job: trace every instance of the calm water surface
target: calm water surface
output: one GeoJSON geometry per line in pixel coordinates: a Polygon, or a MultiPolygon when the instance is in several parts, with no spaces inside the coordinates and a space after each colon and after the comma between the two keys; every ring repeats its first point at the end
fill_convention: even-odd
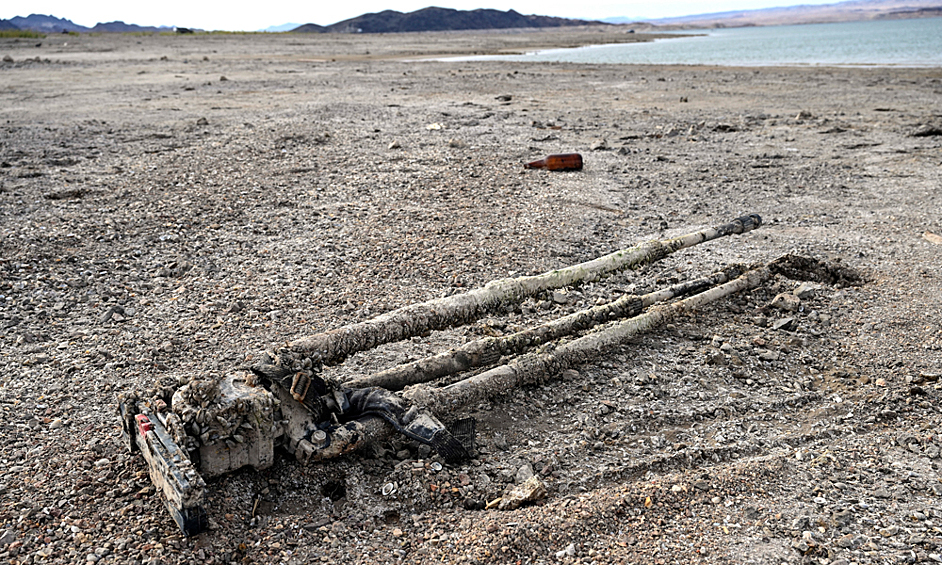
{"type": "Polygon", "coordinates": [[[942,17],[924,19],[873,21],[843,23],[720,29],[681,32],[705,34],[697,37],[682,37],[645,43],[591,46],[574,49],[555,49],[513,56],[493,56],[466,58],[461,60],[503,60],[587,63],[725,65],[730,66],[877,66],[942,67],[942,17]]]}

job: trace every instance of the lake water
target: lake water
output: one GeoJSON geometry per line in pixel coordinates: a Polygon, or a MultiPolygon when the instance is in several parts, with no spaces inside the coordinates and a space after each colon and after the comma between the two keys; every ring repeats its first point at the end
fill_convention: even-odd
{"type": "Polygon", "coordinates": [[[869,66],[942,67],[942,18],[871,21],[842,23],[717,29],[677,32],[705,34],[697,37],[682,37],[643,43],[589,46],[580,48],[547,50],[521,55],[472,57],[461,60],[495,60],[588,63],[713,65],[738,66],[869,66]]]}

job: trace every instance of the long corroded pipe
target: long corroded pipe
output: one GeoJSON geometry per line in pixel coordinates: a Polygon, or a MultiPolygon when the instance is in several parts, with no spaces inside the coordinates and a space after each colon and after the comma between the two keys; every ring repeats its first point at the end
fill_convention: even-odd
{"type": "Polygon", "coordinates": [[[497,280],[475,290],[397,309],[367,321],[297,339],[277,352],[281,371],[291,372],[299,368],[306,359],[313,365],[336,365],[354,353],[371,349],[385,343],[400,341],[426,332],[464,324],[544,291],[597,280],[606,275],[622,270],[654,262],[676,251],[725,236],[744,233],[760,227],[762,220],[756,213],[737,218],[731,222],[670,239],[650,241],[633,247],[617,251],[587,262],[537,275],[497,280]]]}
{"type": "Polygon", "coordinates": [[[428,409],[435,414],[446,414],[471,403],[486,400],[523,386],[541,382],[567,369],[583,364],[608,352],[636,336],[646,333],[671,321],[678,315],[740,291],[757,287],[770,278],[770,271],[766,266],[749,271],[733,280],[700,293],[673,303],[653,307],[646,313],[615,323],[604,329],[564,344],[549,353],[532,353],[523,355],[506,364],[441,388],[436,388],[425,385],[416,385],[406,390],[403,396],[413,404],[428,409]]]}
{"type": "Polygon", "coordinates": [[[716,273],[702,278],[684,282],[640,296],[631,294],[624,295],[612,302],[579,311],[541,325],[500,337],[489,337],[472,341],[461,346],[438,354],[348,381],[342,384],[346,388],[380,387],[396,391],[411,385],[423,383],[495,362],[503,356],[519,354],[528,348],[593,328],[597,325],[617,319],[632,317],[641,313],[643,309],[659,302],[692,294],[728,281],[742,272],[741,268],[716,273]]]}
{"type": "MultiPolygon", "coordinates": [[[[667,323],[678,315],[740,291],[758,287],[770,277],[769,267],[761,267],[747,272],[736,279],[674,303],[654,307],[646,313],[623,321],[559,347],[551,353],[523,355],[510,363],[442,388],[436,388],[425,385],[416,385],[407,389],[403,396],[414,406],[427,409],[432,413],[441,417],[471,403],[484,400],[507,393],[519,387],[548,380],[560,372],[591,360],[636,337],[667,323]]],[[[381,440],[392,433],[392,427],[379,418],[361,418],[352,434],[343,429],[336,437],[331,437],[330,448],[312,454],[309,460],[324,460],[346,453],[372,442],[381,440]]]]}

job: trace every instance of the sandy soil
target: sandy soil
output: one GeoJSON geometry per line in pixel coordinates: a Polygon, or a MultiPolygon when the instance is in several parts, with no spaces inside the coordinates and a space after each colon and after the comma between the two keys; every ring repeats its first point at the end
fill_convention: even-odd
{"type": "Polygon", "coordinates": [[[6,563],[768,563],[801,562],[828,564],[942,561],[939,380],[942,356],[940,69],[888,69],[654,67],[405,61],[398,58],[504,51],[640,37],[582,28],[563,32],[375,36],[52,36],[38,42],[3,40],[0,90],[0,558],[6,563]],[[211,531],[191,539],[181,537],[147,478],[143,460],[122,448],[115,408],[116,395],[170,378],[221,375],[286,341],[511,275],[544,272],[650,239],[684,233],[754,212],[767,222],[760,230],[679,252],[652,266],[571,290],[569,298],[537,297],[504,316],[359,354],[334,371],[350,376],[415,358],[481,335],[498,334],[629,292],[643,292],[737,263],[765,263],[789,251],[838,262],[862,274],[860,286],[820,284],[790,313],[769,306],[776,294],[795,291],[800,282],[783,278],[679,320],[553,382],[467,409],[478,421],[479,455],[472,463],[435,471],[434,457],[399,439],[359,456],[306,467],[284,458],[265,472],[244,470],[209,484],[211,531]],[[514,511],[475,510],[532,473],[545,482],[547,498],[514,511]],[[563,150],[582,152],[587,168],[574,174],[523,170],[521,163],[563,150]]]}

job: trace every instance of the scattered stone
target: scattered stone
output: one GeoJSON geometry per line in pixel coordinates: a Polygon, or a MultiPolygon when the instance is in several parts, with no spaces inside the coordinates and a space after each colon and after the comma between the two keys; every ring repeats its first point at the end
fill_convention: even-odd
{"type": "Polygon", "coordinates": [[[2,534],[0,534],[0,546],[8,545],[14,542],[16,538],[16,536],[14,532],[10,530],[4,530],[2,534]]]}
{"type": "Polygon", "coordinates": [[[936,125],[924,124],[918,127],[910,134],[914,137],[921,137],[942,136],[942,127],[936,125]]]}
{"type": "Polygon", "coordinates": [[[522,484],[524,483],[534,476],[534,472],[532,466],[528,463],[521,466],[518,470],[515,476],[515,482],[518,484],[522,484]]]}
{"type": "Polygon", "coordinates": [[[769,361],[767,362],[777,361],[780,357],[779,353],[775,351],[767,350],[758,350],[758,358],[763,361],[769,361]]]}
{"type": "Polygon", "coordinates": [[[801,300],[807,300],[813,298],[816,292],[820,290],[820,285],[803,281],[792,293],[801,300]]]}
{"type": "Polygon", "coordinates": [[[498,505],[498,510],[514,510],[525,504],[535,502],[546,497],[547,493],[545,486],[537,477],[532,476],[522,484],[514,487],[505,495],[501,499],[498,505]]]}
{"type": "Polygon", "coordinates": [[[790,312],[797,312],[801,305],[801,300],[793,294],[787,293],[780,293],[770,302],[770,307],[776,308],[790,312]]]}
{"type": "Polygon", "coordinates": [[[563,560],[567,558],[573,558],[576,554],[576,549],[574,544],[570,544],[565,548],[555,553],[555,558],[558,560],[563,560]]]}

